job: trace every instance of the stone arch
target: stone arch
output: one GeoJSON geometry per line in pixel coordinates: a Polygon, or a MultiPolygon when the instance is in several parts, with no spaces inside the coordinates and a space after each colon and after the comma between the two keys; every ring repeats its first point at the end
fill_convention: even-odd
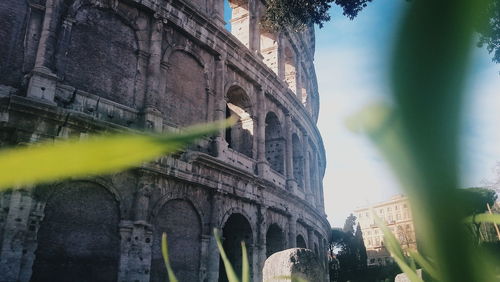
{"type": "Polygon", "coordinates": [[[233,117],[237,119],[237,123],[234,125],[226,129],[226,140],[228,143],[228,147],[251,158],[253,157],[253,145],[254,125],[254,121],[252,117],[252,104],[246,92],[239,86],[234,85],[229,88],[226,95],[227,99],[226,110],[226,117],[233,117]]]}
{"type": "Polygon", "coordinates": [[[150,281],[167,281],[167,273],[164,264],[161,252],[161,239],[162,233],[166,233],[169,246],[170,261],[177,277],[181,281],[199,281],[200,273],[201,242],[202,228],[201,220],[198,213],[193,205],[190,201],[182,199],[171,199],[161,207],[153,220],[154,228],[154,236],[152,249],[151,272],[151,277],[150,281]]]}
{"type": "Polygon", "coordinates": [[[266,116],[265,123],[265,151],[266,159],[272,169],[281,174],[284,174],[284,166],[285,144],[285,139],[283,133],[283,129],[279,120],[277,116],[274,112],[268,112],[266,116]]]}
{"type": "Polygon", "coordinates": [[[296,244],[297,248],[307,248],[306,242],[304,238],[300,233],[298,236],[297,234],[296,240],[296,244]]]}
{"type": "Polygon", "coordinates": [[[60,43],[55,56],[55,63],[58,75],[62,77],[65,82],[76,88],[129,107],[136,107],[135,85],[138,61],[137,51],[140,49],[136,26],[121,13],[109,8],[103,9],[78,1],[72,6],[69,16],[72,20],[71,34],[60,39],[68,42],[64,44],[60,43]]]}
{"type": "MultiPolygon", "coordinates": [[[[229,260],[238,276],[241,277],[242,260],[241,241],[245,242],[247,249],[251,276],[252,274],[253,249],[254,239],[251,224],[243,214],[239,213],[232,213],[227,219],[222,229],[223,242],[223,246],[229,260]]],[[[217,280],[223,282],[228,281],[227,278],[223,262],[219,261],[219,279],[217,280]]]]}
{"type": "Polygon", "coordinates": [[[200,56],[186,48],[176,48],[165,52],[164,56],[168,56],[168,61],[163,63],[168,66],[163,71],[163,75],[166,79],[162,86],[160,101],[161,110],[165,115],[166,121],[172,126],[186,126],[198,123],[202,123],[208,121],[209,87],[207,74],[204,63],[200,56]]]}
{"type": "Polygon", "coordinates": [[[292,146],[293,168],[293,176],[299,187],[303,188],[304,186],[304,163],[303,148],[302,143],[296,133],[292,134],[292,146]]]}
{"type": "Polygon", "coordinates": [[[280,228],[278,224],[271,224],[268,229],[266,233],[266,257],[270,257],[273,254],[277,252],[281,251],[285,249],[285,242],[286,242],[284,233],[282,229],[280,228]]]}
{"type": "Polygon", "coordinates": [[[31,281],[116,281],[117,277],[120,254],[120,237],[118,228],[120,220],[119,206],[114,196],[101,185],[85,181],[78,181],[63,184],[52,189],[58,189],[49,194],[44,211],[45,215],[38,232],[38,248],[35,253],[35,259],[31,281]]]}

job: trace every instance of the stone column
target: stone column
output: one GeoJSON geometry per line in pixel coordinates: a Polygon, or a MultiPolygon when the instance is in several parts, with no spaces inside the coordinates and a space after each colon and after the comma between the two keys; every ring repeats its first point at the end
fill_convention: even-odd
{"type": "Polygon", "coordinates": [[[249,39],[250,41],[249,48],[253,53],[258,54],[260,51],[260,27],[259,23],[260,19],[260,0],[249,0],[250,26],[250,30],[249,39]]]}
{"type": "Polygon", "coordinates": [[[225,24],[224,17],[224,1],[216,0],[212,0],[211,6],[212,10],[211,13],[212,19],[220,28],[224,28],[225,24]]]}
{"type": "Polygon", "coordinates": [[[54,99],[57,80],[57,76],[52,72],[51,67],[56,47],[57,36],[56,32],[58,27],[59,19],[57,11],[59,6],[62,1],[56,0],[46,0],[45,13],[39,42],[35,62],[35,67],[33,68],[32,75],[29,82],[27,92],[27,97],[36,98],[49,103],[54,103],[54,99]]]}
{"type": "Polygon", "coordinates": [[[314,242],[313,235],[314,233],[312,228],[308,228],[307,231],[307,235],[308,245],[307,247],[314,252],[314,242]]]}
{"type": "Polygon", "coordinates": [[[144,101],[144,119],[145,127],[158,132],[162,132],[163,123],[163,119],[159,103],[159,84],[161,72],[162,46],[163,24],[164,24],[163,19],[158,17],[155,15],[156,18],[151,27],[150,44],[150,53],[147,74],[147,78],[146,93],[144,101]]]}
{"type": "Polygon", "coordinates": [[[258,175],[262,178],[264,177],[265,173],[269,168],[269,165],[266,160],[265,133],[266,122],[265,121],[267,112],[265,102],[265,92],[261,89],[258,90],[257,97],[258,118],[257,120],[258,124],[257,133],[257,167],[258,175]]]}
{"type": "Polygon", "coordinates": [[[209,237],[207,257],[207,281],[218,281],[219,273],[219,265],[220,257],[219,253],[213,232],[214,229],[218,229],[222,235],[222,226],[219,226],[219,222],[221,214],[222,200],[221,196],[216,193],[213,197],[212,201],[211,210],[209,234],[205,234],[209,237]]]}
{"type": "Polygon", "coordinates": [[[295,248],[296,246],[296,237],[297,217],[295,214],[291,214],[289,218],[289,243],[288,247],[291,248],[295,248]]]}
{"type": "MultiPolygon", "coordinates": [[[[225,57],[220,56],[215,59],[215,83],[214,87],[215,97],[215,104],[214,108],[215,112],[214,114],[215,120],[224,120],[226,117],[226,105],[224,89],[225,81],[225,75],[226,61],[225,57]]],[[[225,128],[221,128],[215,137],[215,155],[218,157],[222,156],[225,149],[227,149],[227,143],[225,140],[225,128]]]]}
{"type": "MultiPolygon", "coordinates": [[[[11,193],[9,204],[9,209],[5,219],[3,234],[1,243],[0,260],[0,271],[2,281],[21,281],[21,270],[25,255],[31,255],[31,265],[33,262],[34,254],[34,248],[30,249],[31,254],[24,254],[23,251],[26,247],[26,241],[29,232],[28,229],[30,213],[33,200],[27,192],[16,189],[11,193]]],[[[29,271],[31,272],[31,267],[29,271]]]]}
{"type": "Polygon", "coordinates": [[[286,114],[285,126],[286,146],[286,150],[285,160],[286,166],[287,188],[289,191],[293,192],[297,189],[297,185],[294,179],[293,166],[293,154],[292,131],[292,122],[291,115],[288,111],[286,114]]]}
{"type": "Polygon", "coordinates": [[[267,219],[266,214],[267,216],[267,206],[261,205],[259,209],[259,214],[258,237],[258,255],[257,253],[259,264],[256,272],[257,276],[257,281],[262,281],[262,271],[265,262],[267,258],[266,254],[267,250],[266,245],[267,219]]]}
{"type": "Polygon", "coordinates": [[[285,44],[284,36],[283,32],[279,32],[277,36],[278,46],[278,52],[277,56],[278,58],[277,62],[278,66],[278,76],[283,82],[285,78],[285,65],[284,42],[285,44]]]}
{"type": "Polygon", "coordinates": [[[308,147],[309,147],[309,140],[308,135],[304,133],[303,136],[303,144],[304,166],[304,190],[306,194],[306,201],[311,204],[313,205],[315,204],[313,191],[314,187],[312,185],[310,173],[310,168],[311,164],[310,163],[308,147]]]}
{"type": "Polygon", "coordinates": [[[121,251],[118,277],[118,281],[149,281],[151,264],[152,232],[152,227],[147,221],[149,207],[149,203],[154,187],[154,176],[145,172],[140,176],[138,188],[135,198],[134,217],[134,221],[126,220],[122,220],[119,227],[121,239],[121,251]]]}
{"type": "Polygon", "coordinates": [[[212,236],[206,234],[202,234],[201,237],[201,250],[200,269],[199,273],[200,277],[200,281],[208,281],[207,278],[207,271],[208,263],[210,258],[209,249],[210,241],[212,236]]]}

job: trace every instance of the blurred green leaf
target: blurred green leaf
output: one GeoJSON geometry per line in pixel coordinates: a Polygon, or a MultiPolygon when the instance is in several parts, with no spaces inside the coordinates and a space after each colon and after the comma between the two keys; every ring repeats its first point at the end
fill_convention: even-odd
{"type": "Polygon", "coordinates": [[[239,282],[239,280],[224,250],[220,237],[219,231],[216,229],[214,229],[214,235],[220,254],[221,257],[223,261],[227,278],[229,282],[239,282]]]}
{"type": "Polygon", "coordinates": [[[168,276],[170,282],[178,282],[178,281],[171,267],[169,260],[168,250],[167,235],[168,234],[164,233],[162,235],[162,245],[161,243],[162,253],[165,265],[167,270],[168,276]]]}
{"type": "Polygon", "coordinates": [[[101,135],[80,140],[74,139],[52,142],[45,142],[38,144],[33,144],[27,147],[0,150],[0,190],[5,188],[42,183],[73,177],[79,177],[117,172],[139,165],[143,162],[150,161],[157,157],[174,152],[201,137],[214,132],[233,123],[233,119],[225,121],[190,127],[178,133],[172,133],[161,135],[118,134],[114,135],[101,135]]]}
{"type": "Polygon", "coordinates": [[[500,224],[500,214],[490,214],[482,213],[484,214],[479,214],[472,216],[467,217],[465,220],[466,223],[489,223],[500,224]]]}
{"type": "Polygon", "coordinates": [[[283,275],[285,276],[277,276],[272,278],[282,280],[288,281],[295,282],[309,282],[309,281],[303,278],[299,277],[295,275],[289,276],[283,275]]]}

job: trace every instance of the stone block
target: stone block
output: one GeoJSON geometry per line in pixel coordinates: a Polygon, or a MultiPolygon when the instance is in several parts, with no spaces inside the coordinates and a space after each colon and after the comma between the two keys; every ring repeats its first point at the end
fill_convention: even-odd
{"type": "Polygon", "coordinates": [[[298,277],[310,282],[325,281],[322,269],[317,257],[311,250],[302,248],[293,248],[272,254],[265,262],[263,272],[263,282],[286,281],[281,277],[292,277],[290,276],[298,277]]]}

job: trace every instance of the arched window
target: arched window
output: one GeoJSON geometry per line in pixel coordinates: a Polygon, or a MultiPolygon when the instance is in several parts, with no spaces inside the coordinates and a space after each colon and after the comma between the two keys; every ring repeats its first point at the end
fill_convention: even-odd
{"type": "MultiPolygon", "coordinates": [[[[270,30],[266,29],[266,27],[261,24],[260,29],[260,53],[263,58],[263,62],[274,72],[278,75],[278,71],[279,67],[278,62],[278,41],[276,33],[270,30]]],[[[265,5],[260,1],[260,15],[264,15],[266,11],[265,5]]]]}
{"type": "Polygon", "coordinates": [[[299,234],[298,236],[297,234],[296,240],[296,244],[297,248],[307,248],[305,240],[303,236],[299,234]]]}
{"type": "Polygon", "coordinates": [[[247,0],[225,0],[224,5],[224,18],[226,22],[226,29],[232,33],[235,37],[247,47],[249,47],[250,39],[250,20],[249,5],[247,0]]]}
{"type": "Polygon", "coordinates": [[[282,128],[279,120],[275,113],[269,112],[266,116],[265,141],[265,147],[266,159],[272,169],[281,174],[284,174],[284,160],[285,140],[282,133],[282,128]]]}
{"type": "MultiPolygon", "coordinates": [[[[230,216],[223,228],[223,247],[238,277],[241,277],[242,263],[242,259],[241,242],[244,241],[246,245],[248,254],[248,259],[250,263],[250,273],[253,273],[251,269],[252,268],[253,254],[252,246],[253,242],[253,238],[251,226],[247,219],[243,215],[236,213],[230,216]]],[[[219,282],[224,282],[228,281],[223,262],[221,260],[219,264],[219,282]]],[[[196,280],[188,280],[192,282],[196,280]]]]}
{"type": "Polygon", "coordinates": [[[177,277],[181,281],[199,281],[199,273],[201,250],[201,222],[197,213],[193,206],[190,202],[183,200],[178,199],[168,201],[161,209],[154,221],[154,237],[152,249],[151,276],[150,282],[168,281],[167,274],[161,252],[161,236],[164,231],[167,235],[170,261],[177,277]]]}
{"type": "Polygon", "coordinates": [[[111,193],[101,186],[87,182],[72,182],[58,188],[47,201],[44,212],[44,217],[37,235],[38,248],[35,253],[35,259],[31,281],[116,281],[117,277],[120,254],[120,237],[118,227],[120,219],[118,204],[111,193]]]}
{"type": "Polygon", "coordinates": [[[300,188],[303,188],[304,170],[304,164],[303,149],[302,144],[300,140],[296,134],[292,134],[292,146],[293,168],[293,175],[295,180],[300,188]]]}
{"type": "Polygon", "coordinates": [[[251,114],[251,104],[249,99],[243,89],[237,86],[232,86],[227,93],[227,102],[226,115],[227,117],[231,116],[237,118],[237,123],[229,128],[226,129],[226,140],[228,143],[228,147],[249,157],[253,157],[253,146],[254,124],[251,114]]]}
{"type": "Polygon", "coordinates": [[[283,232],[280,227],[276,224],[272,224],[268,229],[268,230],[266,234],[266,257],[268,257],[277,252],[281,251],[285,249],[285,240],[283,232]]]}

